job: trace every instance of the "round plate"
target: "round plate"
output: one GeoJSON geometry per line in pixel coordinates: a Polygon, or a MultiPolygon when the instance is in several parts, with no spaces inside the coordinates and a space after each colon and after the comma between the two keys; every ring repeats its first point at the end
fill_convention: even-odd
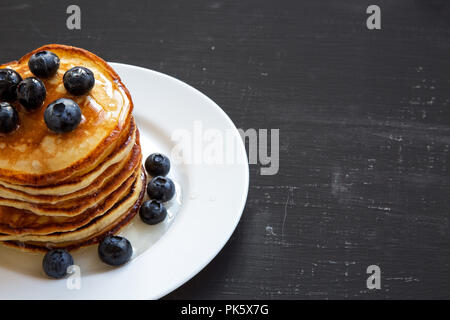
{"type": "Polygon", "coordinates": [[[0,246],[0,299],[157,299],[169,293],[193,277],[215,257],[231,236],[243,212],[248,192],[249,172],[245,148],[238,131],[228,116],[210,99],[192,87],[167,75],[139,67],[116,63],[111,63],[131,93],[135,105],[134,113],[140,132],[144,158],[151,153],[160,152],[168,155],[172,162],[172,168],[169,175],[176,183],[177,193],[175,199],[168,203],[169,215],[165,222],[156,226],[149,226],[142,223],[138,216],[121,232],[133,243],[135,257],[126,265],[115,269],[99,262],[95,246],[79,250],[73,253],[75,264],[80,267],[80,273],[75,272],[66,279],[52,280],[45,277],[41,267],[42,255],[19,252],[13,249],[0,246]]]}

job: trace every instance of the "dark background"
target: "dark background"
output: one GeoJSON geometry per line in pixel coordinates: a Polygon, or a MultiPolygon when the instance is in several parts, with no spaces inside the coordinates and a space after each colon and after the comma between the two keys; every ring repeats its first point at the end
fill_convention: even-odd
{"type": "Polygon", "coordinates": [[[248,202],[240,223],[229,242],[213,262],[188,283],[166,297],[170,299],[198,298],[228,299],[425,298],[450,298],[449,155],[450,135],[450,5],[446,0],[346,1],[266,1],[262,0],[220,1],[2,1],[0,5],[0,62],[13,60],[46,43],[65,43],[86,48],[107,60],[142,66],[172,75],[199,89],[218,103],[232,119],[238,128],[280,129],[280,172],[274,176],[260,176],[258,165],[252,165],[248,202]],[[82,29],[74,32],[66,29],[66,9],[69,4],[78,4],[82,11],[82,29]],[[371,4],[380,5],[382,13],[382,29],[371,31],[366,28],[366,8],[371,4]],[[382,273],[382,290],[368,290],[366,268],[373,264],[379,265],[382,273]]]}

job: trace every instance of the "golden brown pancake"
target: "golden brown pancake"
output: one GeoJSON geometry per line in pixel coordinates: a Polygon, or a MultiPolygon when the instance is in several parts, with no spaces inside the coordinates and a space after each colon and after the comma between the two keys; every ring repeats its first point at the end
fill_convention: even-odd
{"type": "MultiPolygon", "coordinates": [[[[111,214],[110,218],[115,220],[111,221],[107,220],[102,217],[93,220],[84,228],[82,228],[77,236],[75,236],[76,240],[59,242],[45,241],[24,241],[10,240],[1,242],[3,245],[19,249],[24,251],[37,252],[46,252],[52,249],[59,248],[64,248],[68,250],[75,250],[85,246],[96,244],[109,234],[115,234],[129,222],[137,213],[144,197],[145,191],[145,174],[143,169],[139,179],[141,182],[141,190],[137,187],[118,203],[116,205],[110,212],[115,212],[115,215],[111,214]],[[121,209],[123,212],[120,216],[115,209],[120,207],[125,201],[132,202],[131,198],[135,200],[129,207],[129,203],[121,209]],[[84,237],[80,236],[80,234],[87,235],[84,237]],[[102,228],[105,224],[107,227],[102,228]]],[[[62,237],[65,233],[61,233],[62,237]]],[[[60,234],[54,234],[57,236],[60,234]]]]}
{"type": "Polygon", "coordinates": [[[121,145],[114,150],[105,160],[105,161],[98,166],[93,170],[85,174],[60,183],[56,183],[43,186],[35,186],[13,185],[0,180],[0,185],[4,186],[10,190],[16,190],[21,191],[25,194],[34,195],[55,195],[59,196],[68,195],[86,187],[103,174],[111,165],[116,163],[123,159],[131,152],[135,141],[135,135],[136,129],[133,118],[131,124],[128,135],[125,135],[121,145]]]}
{"type": "Polygon", "coordinates": [[[99,206],[90,209],[81,215],[73,217],[52,217],[38,216],[31,213],[20,212],[21,215],[29,214],[23,221],[17,217],[10,221],[10,225],[6,225],[5,221],[0,221],[0,240],[16,240],[21,239],[25,240],[40,239],[47,241],[50,239],[67,239],[68,234],[72,237],[71,240],[75,237],[79,236],[79,229],[83,229],[87,225],[93,220],[97,218],[102,217],[104,223],[112,220],[106,216],[116,217],[124,212],[123,207],[131,203],[122,204],[120,208],[123,211],[119,213],[115,209],[114,216],[109,210],[118,207],[118,203],[124,203],[124,198],[130,198],[130,193],[143,188],[143,184],[141,181],[143,177],[143,173],[140,166],[136,171],[130,178],[130,184],[126,188],[126,192],[122,192],[122,196],[120,196],[118,200],[112,201],[107,200],[99,206]],[[16,231],[20,229],[20,233],[16,231]]]}
{"type": "Polygon", "coordinates": [[[62,205],[62,206],[70,200],[78,199],[103,189],[105,188],[107,183],[112,183],[115,181],[118,185],[122,183],[125,178],[127,178],[126,173],[129,172],[128,176],[131,174],[132,168],[124,169],[127,164],[129,166],[133,163],[137,164],[138,157],[140,156],[140,152],[136,146],[134,136],[133,139],[129,139],[134,143],[130,146],[133,147],[127,155],[120,161],[111,165],[103,172],[91,183],[86,187],[72,193],[61,195],[31,195],[24,192],[11,189],[0,186],[0,205],[9,205],[6,201],[25,202],[30,206],[40,205],[44,210],[46,206],[57,207],[62,205]]]}
{"type": "Polygon", "coordinates": [[[110,198],[113,193],[120,197],[115,191],[118,185],[121,185],[135,170],[141,162],[140,146],[136,144],[132,151],[132,158],[115,177],[103,186],[86,195],[79,197],[59,202],[55,205],[30,203],[22,201],[0,198],[0,216],[13,217],[12,208],[31,212],[37,215],[52,216],[75,216],[81,214],[86,210],[100,203],[106,198],[110,198]],[[6,210],[6,212],[2,214],[2,210],[6,210]]]}
{"type": "Polygon", "coordinates": [[[132,115],[133,104],[129,93],[114,70],[104,61],[86,50],[62,45],[48,45],[33,51],[17,61],[4,64],[0,68],[10,68],[16,71],[24,78],[33,76],[28,67],[28,61],[31,55],[39,51],[48,50],[58,55],[60,59],[60,66],[56,75],[48,79],[43,79],[48,94],[43,107],[30,113],[16,103],[12,103],[19,113],[19,128],[8,134],[0,135],[0,243],[29,251],[46,251],[52,248],[65,248],[69,250],[95,243],[108,234],[117,232],[136,214],[143,199],[146,177],[143,169],[139,133],[132,115]],[[77,102],[82,110],[82,120],[79,126],[71,132],[61,134],[50,131],[43,120],[43,112],[48,104],[60,98],[68,98],[77,102]],[[86,96],[74,97],[65,90],[62,78],[65,72],[76,65],[89,68],[95,75],[95,86],[86,96]]]}
{"type": "Polygon", "coordinates": [[[24,78],[33,76],[28,67],[28,61],[31,55],[39,51],[48,50],[58,55],[60,59],[60,66],[57,74],[49,79],[42,79],[47,89],[47,95],[44,106],[60,98],[70,98],[78,103],[82,111],[82,120],[79,126],[71,132],[63,134],[54,133],[48,129],[43,119],[44,107],[32,112],[27,112],[17,103],[13,104],[19,111],[19,126],[17,130],[1,137],[0,148],[0,180],[13,184],[38,186],[61,182],[72,177],[81,175],[92,170],[108,156],[114,148],[123,131],[128,125],[133,107],[132,101],[128,91],[115,71],[103,60],[97,56],[83,49],[67,46],[53,44],[44,46],[29,53],[17,61],[1,65],[0,68],[10,68],[16,71],[24,78]],[[95,75],[95,86],[88,95],[77,97],[71,95],[65,90],[62,78],[65,72],[75,66],[83,66],[89,68],[95,75]]]}

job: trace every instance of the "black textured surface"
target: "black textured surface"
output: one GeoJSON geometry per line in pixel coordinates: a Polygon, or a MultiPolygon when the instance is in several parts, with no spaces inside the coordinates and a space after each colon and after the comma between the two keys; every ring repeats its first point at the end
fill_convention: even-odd
{"type": "Polygon", "coordinates": [[[382,30],[370,31],[365,26],[367,1],[260,1],[77,1],[82,10],[82,31],[70,31],[65,28],[66,8],[73,1],[4,1],[0,2],[0,62],[12,60],[45,43],[63,43],[83,47],[98,54],[106,60],[139,65],[175,76],[207,94],[223,108],[239,128],[280,128],[280,172],[274,176],[260,176],[258,166],[251,166],[251,183],[247,205],[240,224],[229,242],[216,259],[192,280],[166,298],[363,298],[450,298],[449,156],[450,134],[450,5],[447,1],[405,0],[376,2],[382,9],[382,30]],[[382,288],[376,292],[366,289],[366,267],[372,264],[380,265],[382,273],[382,288]]]}

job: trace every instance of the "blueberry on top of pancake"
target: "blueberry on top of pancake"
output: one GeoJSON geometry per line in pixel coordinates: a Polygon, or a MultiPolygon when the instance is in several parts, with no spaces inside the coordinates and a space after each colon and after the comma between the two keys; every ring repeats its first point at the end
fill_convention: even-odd
{"type": "Polygon", "coordinates": [[[88,93],[93,87],[95,83],[94,73],[90,69],[83,67],[75,67],[65,72],[63,79],[64,85],[67,91],[72,94],[76,96],[84,95],[88,93]]]}
{"type": "Polygon", "coordinates": [[[17,87],[17,94],[19,102],[26,110],[30,111],[35,110],[41,107],[46,97],[46,89],[44,83],[40,79],[33,77],[29,77],[20,82],[17,87]]]}
{"type": "Polygon", "coordinates": [[[22,78],[20,74],[14,70],[9,68],[0,69],[0,100],[8,102],[12,102],[16,100],[17,96],[16,92],[17,86],[22,80],[22,78]]]}
{"type": "Polygon", "coordinates": [[[61,98],[49,104],[44,113],[44,119],[46,124],[51,131],[58,133],[63,133],[73,131],[79,124],[81,120],[81,110],[78,104],[72,100],[64,98],[61,98]]]}
{"type": "Polygon", "coordinates": [[[31,71],[35,76],[43,78],[47,78],[51,77],[55,75],[60,65],[60,60],[58,56],[54,53],[49,51],[44,50],[34,53],[30,58],[28,62],[28,66],[31,71]]]}
{"type": "Polygon", "coordinates": [[[12,107],[10,103],[6,102],[1,102],[0,105],[0,133],[6,134],[11,132],[17,128],[19,119],[18,114],[14,107],[12,107]]]}

